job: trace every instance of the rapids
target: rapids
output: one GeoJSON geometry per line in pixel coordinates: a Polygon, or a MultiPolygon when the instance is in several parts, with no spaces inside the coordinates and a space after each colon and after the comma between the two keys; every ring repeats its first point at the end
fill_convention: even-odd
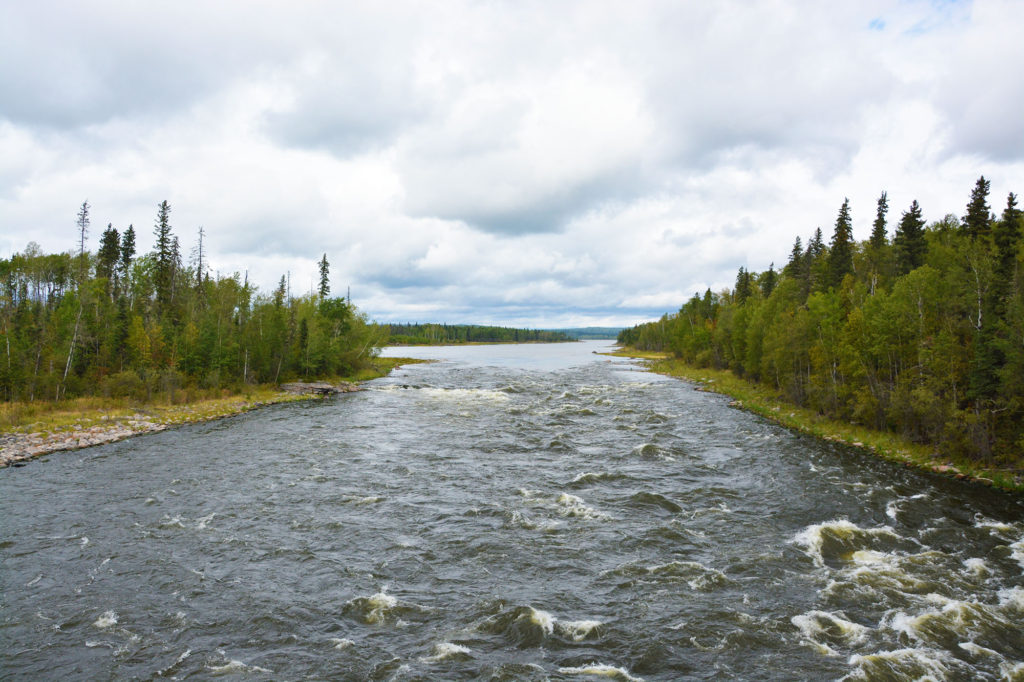
{"type": "Polygon", "coordinates": [[[193,425],[33,461],[25,467],[0,470],[0,677],[11,680],[169,678],[413,680],[946,679],[1024,679],[1024,505],[1012,496],[887,464],[853,449],[795,434],[728,405],[729,400],[644,371],[628,360],[592,354],[607,342],[571,344],[388,349],[391,354],[430,357],[440,362],[408,366],[358,392],[322,401],[275,406],[218,422],[193,425]]]}

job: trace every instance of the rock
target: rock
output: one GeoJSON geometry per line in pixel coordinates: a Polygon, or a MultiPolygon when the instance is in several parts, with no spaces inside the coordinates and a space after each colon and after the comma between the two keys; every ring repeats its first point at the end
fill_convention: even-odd
{"type": "Polygon", "coordinates": [[[280,385],[282,390],[290,393],[301,394],[331,395],[339,393],[346,393],[361,390],[356,384],[345,382],[335,385],[324,382],[291,382],[280,385]]]}

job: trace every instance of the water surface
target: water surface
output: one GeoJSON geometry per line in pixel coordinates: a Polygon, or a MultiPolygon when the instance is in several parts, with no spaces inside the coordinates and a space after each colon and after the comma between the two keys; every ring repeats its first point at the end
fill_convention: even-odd
{"type": "Polygon", "coordinates": [[[1024,673],[1024,509],[1013,497],[883,463],[849,448],[810,440],[728,406],[728,399],[643,371],[628,361],[594,354],[606,342],[572,344],[393,349],[392,354],[432,357],[440,363],[408,366],[358,392],[326,401],[276,406],[227,420],[191,426],[44,459],[0,472],[0,642],[3,679],[198,679],[225,674],[247,679],[645,679],[1019,679],[1024,673]]]}

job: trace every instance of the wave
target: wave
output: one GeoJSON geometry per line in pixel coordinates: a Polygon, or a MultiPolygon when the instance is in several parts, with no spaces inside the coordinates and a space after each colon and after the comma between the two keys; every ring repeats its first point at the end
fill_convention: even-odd
{"type": "Polygon", "coordinates": [[[93,624],[94,626],[101,629],[105,629],[117,624],[118,622],[118,614],[113,611],[105,611],[93,624]]]}
{"type": "MultiPolygon", "coordinates": [[[[811,525],[793,537],[792,542],[804,548],[805,553],[819,566],[825,566],[827,562],[842,561],[850,561],[856,553],[862,550],[872,550],[879,547],[891,548],[906,540],[891,528],[887,526],[869,529],[862,528],[845,519],[837,519],[824,523],[811,525]]],[[[862,558],[869,558],[869,555],[861,555],[862,558]]]]}
{"type": "Polygon", "coordinates": [[[519,606],[508,609],[486,619],[477,629],[485,632],[502,635],[518,646],[541,646],[548,638],[555,637],[565,641],[580,642],[599,637],[604,623],[596,620],[564,620],[557,618],[549,612],[529,606],[519,606]]]}
{"type": "Polygon", "coordinates": [[[636,562],[629,562],[609,571],[606,571],[600,575],[611,575],[624,577],[632,579],[626,584],[631,585],[637,582],[684,582],[692,589],[698,591],[705,591],[728,584],[729,580],[725,574],[718,570],[693,561],[681,561],[677,560],[663,564],[646,566],[636,562]]]}
{"type": "Polygon", "coordinates": [[[354,617],[364,623],[378,625],[390,622],[400,622],[400,616],[411,609],[416,610],[413,606],[400,604],[397,598],[387,593],[385,588],[379,592],[368,597],[358,597],[347,602],[343,609],[343,613],[354,617]]]}
{"type": "Polygon", "coordinates": [[[884,651],[866,655],[852,655],[848,663],[856,668],[843,680],[876,680],[883,679],[906,680],[929,680],[949,679],[953,671],[962,671],[963,666],[950,655],[942,651],[924,648],[904,648],[891,651],[884,651]]]}
{"type": "Polygon", "coordinates": [[[642,678],[635,677],[622,668],[603,664],[594,663],[576,667],[560,667],[557,671],[561,674],[572,675],[584,675],[606,677],[627,682],[643,682],[642,678]]]}
{"type": "Polygon", "coordinates": [[[629,499],[630,506],[651,507],[656,507],[672,513],[679,513],[683,511],[682,507],[661,494],[646,492],[642,492],[632,495],[629,499]]]}
{"type": "Polygon", "coordinates": [[[850,621],[843,612],[831,612],[815,610],[791,618],[791,623],[799,629],[803,636],[805,641],[813,646],[825,655],[834,656],[838,655],[831,645],[843,645],[847,646],[859,644],[865,640],[870,628],[850,621]]]}
{"type": "Polygon", "coordinates": [[[573,478],[569,485],[575,487],[581,487],[601,482],[622,480],[629,477],[623,474],[604,472],[583,472],[573,478]]]}
{"type": "Polygon", "coordinates": [[[447,642],[442,642],[432,647],[432,655],[419,659],[425,663],[434,663],[446,660],[467,660],[472,658],[470,649],[464,646],[447,642]]]}

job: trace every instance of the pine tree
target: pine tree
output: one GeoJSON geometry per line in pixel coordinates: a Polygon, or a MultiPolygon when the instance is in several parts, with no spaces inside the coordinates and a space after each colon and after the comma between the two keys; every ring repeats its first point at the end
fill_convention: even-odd
{"type": "Polygon", "coordinates": [[[990,182],[986,180],[984,176],[980,176],[972,192],[963,221],[963,229],[972,240],[988,234],[993,218],[986,200],[990,190],[990,182]]]}
{"type": "Polygon", "coordinates": [[[846,198],[840,209],[836,222],[835,228],[830,247],[828,269],[828,286],[838,289],[845,276],[853,272],[853,251],[852,228],[848,198],[846,198]]]}
{"type": "Polygon", "coordinates": [[[925,222],[923,218],[921,208],[915,198],[908,211],[903,213],[893,241],[896,252],[897,268],[900,275],[906,274],[923,265],[927,251],[927,244],[924,233],[925,222]]]}
{"type": "Polygon", "coordinates": [[[330,294],[329,275],[329,265],[326,254],[325,252],[318,264],[319,272],[319,283],[318,292],[319,296],[322,300],[327,298],[330,294]]]}
{"type": "Polygon", "coordinates": [[[869,242],[874,249],[879,250],[883,248],[887,243],[886,226],[886,216],[888,209],[887,193],[883,191],[878,199],[876,216],[869,242]]]}

